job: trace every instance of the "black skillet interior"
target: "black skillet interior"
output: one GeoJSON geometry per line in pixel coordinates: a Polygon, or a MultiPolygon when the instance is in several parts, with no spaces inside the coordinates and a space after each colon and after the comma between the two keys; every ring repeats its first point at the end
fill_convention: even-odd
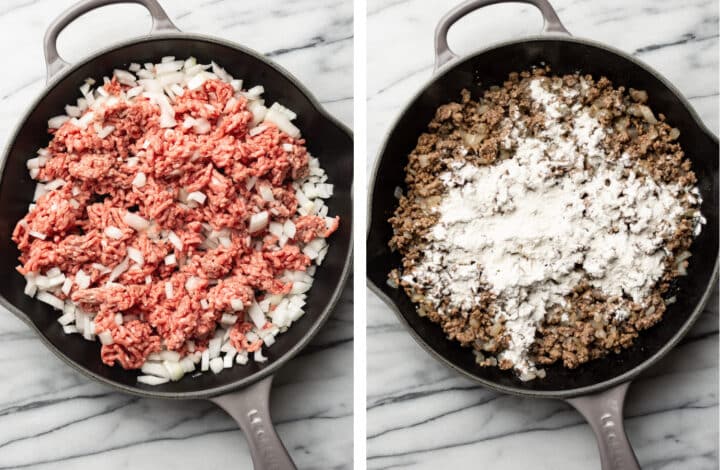
{"type": "Polygon", "coordinates": [[[199,38],[157,38],[122,46],[89,60],[55,85],[30,113],[8,150],[7,159],[0,183],[0,250],[3,254],[0,266],[0,294],[10,304],[26,315],[48,342],[68,358],[89,372],[114,384],[160,394],[201,394],[211,389],[248,383],[251,375],[276,362],[308,335],[314,332],[318,323],[328,315],[328,302],[341,286],[351,245],[352,208],[351,189],[353,173],[352,160],[353,145],[351,136],[320,112],[297,85],[280,71],[262,60],[227,44],[199,38]],[[77,335],[65,335],[56,321],[58,314],[46,305],[23,294],[24,278],[15,271],[19,253],[10,237],[16,223],[25,213],[33,195],[34,183],[27,174],[24,162],[49,141],[46,122],[49,117],[63,113],[63,107],[80,96],[78,88],[88,76],[97,79],[112,75],[112,70],[132,62],[155,62],[168,55],[184,58],[193,55],[203,64],[213,60],[225,67],[233,76],[243,79],[246,88],[257,84],[265,86],[265,99],[270,102],[279,101],[299,114],[296,122],[308,144],[309,151],[320,160],[335,188],[334,196],[327,201],[329,213],[341,216],[340,228],[332,237],[328,253],[321,268],[317,270],[314,287],[309,292],[305,315],[285,333],[278,336],[277,342],[264,354],[270,359],[261,366],[251,361],[247,366],[230,368],[217,375],[207,373],[195,378],[187,376],[178,382],[152,387],[135,384],[137,373],[102,365],[99,354],[99,343],[86,341],[77,335]]]}
{"type": "Polygon", "coordinates": [[[569,390],[601,384],[638,366],[664,346],[691,317],[711,280],[718,253],[718,141],[700,127],[678,97],[651,73],[632,61],[600,47],[566,40],[545,38],[506,44],[458,62],[436,79],[416,97],[400,117],[396,126],[390,133],[382,154],[374,182],[370,212],[372,221],[368,232],[367,253],[368,279],[391,300],[419,339],[451,365],[489,385],[514,393],[537,393],[569,390]],[[569,370],[557,365],[549,368],[545,379],[522,383],[509,372],[477,366],[470,351],[447,339],[439,327],[416,314],[413,305],[403,291],[394,289],[386,284],[387,272],[400,264],[400,256],[389,251],[387,244],[393,231],[387,221],[397,205],[392,193],[397,186],[404,188],[404,168],[408,154],[440,105],[459,98],[460,91],[465,87],[478,97],[486,87],[502,83],[509,72],[526,70],[543,62],[551,66],[554,73],[572,73],[579,70],[597,77],[605,75],[615,84],[647,90],[650,105],[655,112],[665,114],[669,123],[681,130],[680,141],[697,174],[703,199],[702,211],[709,221],[694,243],[688,273],[678,284],[677,304],[671,305],[660,323],[642,334],[633,347],[603,359],[590,362],[574,370],[569,370]]]}

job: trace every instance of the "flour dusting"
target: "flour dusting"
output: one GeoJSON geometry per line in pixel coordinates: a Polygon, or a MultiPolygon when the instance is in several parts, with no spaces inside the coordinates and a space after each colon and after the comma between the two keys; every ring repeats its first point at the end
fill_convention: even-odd
{"type": "MultiPolygon", "coordinates": [[[[558,99],[559,93],[575,91],[553,89],[541,78],[531,80],[529,88],[533,102],[546,117],[543,130],[533,134],[519,121],[505,120],[510,132],[503,141],[514,156],[493,165],[475,166],[464,161],[454,161],[440,177],[447,191],[436,209],[439,219],[428,235],[429,245],[420,263],[402,277],[405,281],[424,288],[426,298],[435,303],[442,315],[441,300],[449,298],[449,307],[468,311],[477,303],[479,292],[488,290],[496,296],[496,318],[502,320],[510,340],[509,346],[498,355],[498,360],[509,360],[524,381],[534,378],[538,370],[528,355],[537,327],[552,307],[565,304],[565,298],[582,279],[588,279],[592,286],[611,296],[624,297],[640,305],[664,272],[666,254],[662,245],[676,230],[676,222],[684,211],[680,198],[687,190],[675,184],[659,183],[627,166],[625,158],[610,158],[602,148],[602,142],[612,130],[604,127],[579,105],[569,109],[558,99]]],[[[623,321],[629,313],[619,307],[613,314],[616,321],[623,321]]]]}

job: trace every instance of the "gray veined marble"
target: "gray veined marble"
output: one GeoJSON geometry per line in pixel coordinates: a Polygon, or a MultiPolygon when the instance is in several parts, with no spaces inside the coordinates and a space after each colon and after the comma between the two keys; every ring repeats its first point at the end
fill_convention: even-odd
{"type": "MultiPolygon", "coordinates": [[[[19,320],[0,308],[0,469],[78,469],[251,468],[247,445],[235,423],[218,408],[207,402],[174,402],[146,400],[115,393],[80,376],[54,357],[19,320]]],[[[228,0],[182,1],[160,0],[177,26],[183,30],[218,36],[251,47],[272,57],[302,81],[330,112],[351,126],[352,120],[352,2],[316,0],[245,2],[228,0]]],[[[300,468],[352,468],[352,289],[348,288],[332,317],[312,344],[278,374],[273,391],[272,412],[280,435],[300,468]]],[[[13,0],[0,2],[0,50],[9,67],[0,83],[0,145],[6,145],[9,134],[28,105],[42,91],[45,73],[42,56],[42,38],[47,24],[75,0],[13,0]]],[[[60,36],[60,53],[71,61],[118,40],[145,34],[149,29],[149,16],[140,6],[121,5],[101,9],[87,14],[60,36]]]]}
{"type": "MultiPolygon", "coordinates": [[[[599,459],[592,431],[575,411],[561,402],[519,399],[487,391],[436,362],[415,343],[389,310],[376,296],[368,293],[368,379],[367,456],[369,469],[427,469],[467,467],[500,470],[570,470],[599,468],[599,459]]],[[[681,345],[631,387],[626,410],[626,429],[644,470],[684,469],[705,470],[718,469],[718,296],[716,291],[703,316],[681,345]]],[[[634,54],[661,72],[685,94],[711,130],[718,132],[718,4],[713,0],[641,0],[633,1],[551,0],[565,26],[575,35],[600,41],[634,54]]],[[[368,0],[368,170],[372,165],[384,135],[403,106],[431,76],[433,59],[433,30],[440,16],[457,2],[430,2],[423,0],[368,0]]],[[[515,4],[491,6],[462,20],[450,32],[450,46],[459,53],[468,52],[497,41],[538,33],[542,18],[531,6],[515,4]]]]}

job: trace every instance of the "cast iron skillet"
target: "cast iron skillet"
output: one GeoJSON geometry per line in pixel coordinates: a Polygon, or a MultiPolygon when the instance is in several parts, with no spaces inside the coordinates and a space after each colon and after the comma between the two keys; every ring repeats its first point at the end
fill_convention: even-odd
{"type": "Polygon", "coordinates": [[[674,87],[648,66],[620,51],[591,41],[570,37],[547,0],[517,0],[536,6],[544,16],[544,35],[496,44],[463,58],[456,58],[447,45],[447,32],[452,24],[473,10],[509,0],[469,0],[451,11],[440,21],[435,34],[435,75],[404,109],[390,131],[380,152],[370,186],[369,228],[367,242],[367,269],[370,288],[392,308],[419,344],[443,363],[485,386],[500,392],[534,398],[560,398],[568,401],[584,415],[596,433],[603,469],[638,469],[638,464],[622,427],[622,408],[629,381],[660,359],[683,337],[700,314],[717,279],[718,261],[718,140],[702,123],[689,104],[674,87]],[[401,289],[394,289],[385,284],[390,267],[400,266],[400,256],[390,251],[387,245],[393,230],[387,221],[397,205],[393,193],[395,186],[404,187],[404,169],[409,154],[439,105],[456,100],[463,88],[471,90],[476,97],[489,85],[501,84],[510,72],[524,70],[543,62],[549,64],[555,74],[571,73],[578,70],[598,76],[605,75],[616,84],[647,90],[653,110],[666,115],[669,122],[681,130],[680,141],[696,172],[704,201],[701,210],[708,220],[701,234],[694,242],[688,274],[677,283],[677,303],[670,306],[663,320],[656,326],[642,333],[632,348],[571,370],[559,366],[547,367],[547,378],[522,383],[510,372],[477,366],[470,351],[447,339],[438,325],[418,316],[412,303],[401,289]]]}
{"type": "Polygon", "coordinates": [[[227,41],[198,35],[181,33],[173,24],[156,0],[87,0],[72,7],[61,15],[49,28],[45,37],[45,52],[48,74],[48,86],[22,119],[5,152],[0,168],[0,250],[3,254],[0,264],[0,303],[34,329],[46,345],[59,357],[78,371],[119,391],[146,397],[176,399],[210,399],[234,417],[247,436],[255,468],[295,468],[272,426],[268,405],[272,374],[306,346],[329,316],[340,295],[351,267],[352,185],[352,137],[348,129],[326,113],[306,88],[282,68],[255,52],[227,41]],[[15,271],[19,253],[11,239],[11,232],[32,199],[34,183],[27,174],[25,161],[49,141],[47,118],[63,113],[63,107],[77,98],[78,88],[87,77],[101,78],[112,75],[113,68],[127,66],[131,62],[155,62],[167,54],[179,57],[195,56],[201,64],[215,60],[248,85],[263,84],[269,101],[280,101],[298,113],[297,123],[308,143],[309,149],[321,162],[335,188],[335,194],[327,203],[331,213],[341,216],[341,225],[333,236],[324,264],[316,273],[315,285],[309,292],[305,315],[283,334],[267,352],[268,362],[227,369],[218,375],[207,373],[195,378],[188,376],[177,382],[152,387],[136,383],[137,372],[106,366],[100,361],[99,343],[86,341],[76,335],[65,335],[56,320],[58,315],[47,305],[23,295],[23,277],[15,271]],[[99,6],[128,2],[141,4],[150,11],[153,21],[151,35],[112,46],[72,66],[61,60],[56,48],[56,40],[62,29],[79,16],[99,6]]]}

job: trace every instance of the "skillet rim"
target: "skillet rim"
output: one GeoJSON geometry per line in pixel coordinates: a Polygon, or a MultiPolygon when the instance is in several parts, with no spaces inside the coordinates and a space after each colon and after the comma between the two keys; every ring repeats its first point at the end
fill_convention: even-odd
{"type": "MultiPolygon", "coordinates": [[[[317,319],[299,340],[285,354],[253,374],[239,380],[214,387],[186,392],[168,392],[119,383],[102,376],[86,368],[69,358],[42,334],[26,314],[9,302],[4,296],[0,294],[0,305],[31,328],[44,345],[57,357],[82,375],[122,392],[147,398],[170,399],[207,399],[244,388],[273,374],[306,347],[330,317],[343,292],[353,265],[353,213],[351,208],[351,217],[349,247],[344,257],[342,272],[333,291],[317,319]]],[[[352,144],[354,138],[351,129],[329,113],[308,89],[294,75],[271,59],[254,50],[225,39],[202,34],[177,31],[173,32],[156,33],[115,43],[100,49],[59,71],[47,82],[42,91],[28,106],[10,134],[0,159],[0,183],[4,179],[6,163],[9,157],[10,151],[32,113],[46,97],[49,91],[74,71],[107,54],[121,48],[161,40],[188,40],[212,43],[230,48],[261,61],[292,83],[310,103],[318,115],[346,135],[352,144]]],[[[353,201],[354,174],[348,186],[350,186],[350,200],[353,201]]]]}
{"type": "MultiPolygon", "coordinates": [[[[528,390],[515,386],[505,386],[479,376],[460,367],[445,358],[427,343],[424,338],[415,331],[397,306],[374,281],[366,276],[366,282],[371,291],[376,295],[391,309],[402,325],[420,346],[435,359],[451,369],[493,391],[521,397],[566,399],[596,393],[631,380],[656,363],[681,341],[702,313],[719,278],[720,260],[720,250],[715,254],[715,261],[710,280],[704,289],[701,297],[688,318],[669,340],[655,353],[633,368],[610,379],[587,386],[561,390],[528,390]]],[[[562,33],[544,33],[493,43],[468,54],[449,61],[433,72],[431,77],[425,83],[407,102],[396,115],[387,131],[377,152],[368,184],[366,243],[368,242],[373,221],[372,216],[372,208],[379,167],[391,137],[409,109],[431,85],[437,82],[458,65],[493,50],[506,46],[552,40],[581,44],[603,50],[625,59],[644,69],[669,90],[687,110],[697,126],[718,147],[718,139],[700,118],[692,105],[677,88],[655,69],[639,59],[614,47],[593,40],[577,37],[562,33]]]]}

